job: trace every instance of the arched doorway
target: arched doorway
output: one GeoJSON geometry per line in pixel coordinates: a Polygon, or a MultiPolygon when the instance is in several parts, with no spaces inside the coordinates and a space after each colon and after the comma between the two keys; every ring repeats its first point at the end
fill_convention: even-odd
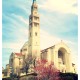
{"type": "Polygon", "coordinates": [[[53,58],[54,60],[54,64],[56,67],[58,69],[62,72],[71,72],[71,58],[70,54],[71,52],[69,48],[65,43],[61,42],[62,43],[57,43],[59,44],[55,45],[53,58]],[[62,69],[65,68],[65,70],[62,69]]]}
{"type": "Polygon", "coordinates": [[[65,73],[66,71],[66,62],[65,55],[67,51],[63,48],[59,48],[58,53],[58,65],[60,72],[61,72],[65,73]]]}

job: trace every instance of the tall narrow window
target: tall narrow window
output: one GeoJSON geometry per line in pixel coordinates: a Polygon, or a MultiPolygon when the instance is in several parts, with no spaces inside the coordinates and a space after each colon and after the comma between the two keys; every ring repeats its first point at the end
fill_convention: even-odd
{"type": "Polygon", "coordinates": [[[39,21],[39,17],[34,16],[34,19],[38,21],[39,21]]]}
{"type": "Polygon", "coordinates": [[[27,51],[27,49],[24,49],[24,51],[27,51]]]}
{"type": "Polygon", "coordinates": [[[30,31],[30,35],[31,37],[31,33],[30,31]]]}
{"type": "Polygon", "coordinates": [[[37,7],[34,7],[34,10],[37,10],[37,7]]]}
{"type": "Polygon", "coordinates": [[[29,30],[32,26],[32,23],[29,24],[29,30]]]}
{"type": "Polygon", "coordinates": [[[35,32],[35,36],[37,36],[37,32],[35,32]]]}
{"type": "Polygon", "coordinates": [[[33,23],[35,24],[33,25],[37,27],[37,23],[33,23]]]}

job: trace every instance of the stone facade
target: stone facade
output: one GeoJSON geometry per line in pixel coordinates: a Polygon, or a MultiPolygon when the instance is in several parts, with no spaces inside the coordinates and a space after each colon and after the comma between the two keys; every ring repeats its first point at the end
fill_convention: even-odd
{"type": "Polygon", "coordinates": [[[71,57],[70,54],[71,52],[69,48],[68,48],[66,44],[61,41],[61,42],[55,45],[41,51],[41,56],[44,60],[46,55],[46,59],[50,62],[54,62],[54,65],[57,66],[55,67],[61,71],[59,72],[71,72],[71,59],[70,61],[71,57]]]}
{"type": "Polygon", "coordinates": [[[73,62],[72,64],[72,73],[77,73],[76,70],[77,72],[76,67],[76,66],[73,62]]]}
{"type": "Polygon", "coordinates": [[[26,59],[28,54],[28,42],[26,42],[23,46],[20,51],[21,54],[24,55],[24,59],[26,59]]]}
{"type": "Polygon", "coordinates": [[[12,73],[14,74],[18,73],[17,74],[19,73],[19,68],[20,70],[23,66],[23,55],[20,53],[13,53],[10,55],[9,64],[12,69],[12,73]]]}
{"type": "Polygon", "coordinates": [[[29,43],[28,47],[29,53],[28,51],[29,55],[31,55],[33,57],[40,57],[40,20],[38,12],[38,6],[36,2],[34,0],[33,3],[31,7],[31,15],[29,17],[29,36],[28,40],[29,38],[29,43]],[[35,54],[36,54],[36,55],[35,56],[35,54]]]}

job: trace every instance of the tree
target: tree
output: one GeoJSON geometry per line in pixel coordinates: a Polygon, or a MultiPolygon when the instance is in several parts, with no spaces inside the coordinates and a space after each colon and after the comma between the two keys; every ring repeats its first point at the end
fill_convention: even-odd
{"type": "Polygon", "coordinates": [[[36,63],[36,67],[35,65],[34,69],[37,74],[36,80],[60,80],[59,74],[59,70],[57,70],[52,61],[50,64],[49,64],[47,60],[41,59],[43,60],[37,60],[36,63]]]}
{"type": "Polygon", "coordinates": [[[26,59],[24,61],[24,69],[26,73],[27,74],[30,67],[30,65],[34,65],[35,67],[34,63],[36,62],[34,60],[36,59],[31,57],[33,56],[28,55],[26,59]]]}

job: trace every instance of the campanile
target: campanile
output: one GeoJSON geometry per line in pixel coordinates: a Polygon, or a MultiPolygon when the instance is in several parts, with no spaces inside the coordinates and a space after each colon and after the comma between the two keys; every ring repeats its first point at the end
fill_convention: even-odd
{"type": "Polygon", "coordinates": [[[33,0],[33,2],[31,8],[31,15],[29,17],[29,42],[28,46],[29,54],[33,57],[39,57],[40,59],[40,18],[38,12],[38,6],[36,0],[33,0]]]}

